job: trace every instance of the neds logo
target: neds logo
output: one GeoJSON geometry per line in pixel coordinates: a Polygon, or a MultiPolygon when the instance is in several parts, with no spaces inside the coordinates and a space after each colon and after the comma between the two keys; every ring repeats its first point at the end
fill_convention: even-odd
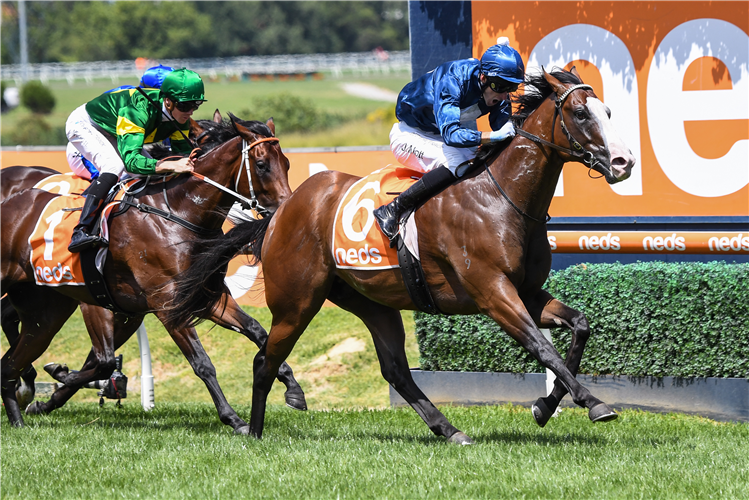
{"type": "Polygon", "coordinates": [[[351,248],[347,249],[341,248],[336,248],[335,253],[336,260],[339,265],[346,264],[352,265],[359,264],[365,265],[370,263],[375,264],[379,264],[382,260],[379,250],[376,248],[369,248],[367,243],[364,247],[358,250],[351,248]]]}
{"type": "Polygon", "coordinates": [[[708,240],[708,244],[710,251],[749,251],[749,236],[743,236],[743,233],[739,233],[738,235],[732,238],[724,237],[712,237],[708,240]]]}
{"type": "Polygon", "coordinates": [[[621,250],[620,238],[617,236],[612,236],[611,232],[605,236],[600,237],[596,236],[581,236],[578,241],[579,248],[582,250],[621,250]]]}
{"type": "Polygon", "coordinates": [[[654,250],[661,251],[665,250],[672,251],[686,251],[685,238],[683,237],[677,237],[674,232],[671,236],[664,238],[660,236],[654,237],[650,236],[646,237],[642,240],[644,250],[654,250]]]}
{"type": "Polygon", "coordinates": [[[54,281],[58,283],[65,281],[69,281],[73,280],[73,276],[69,267],[70,266],[64,266],[59,262],[58,265],[51,268],[47,266],[42,267],[38,265],[35,269],[35,272],[40,281],[44,281],[50,283],[54,281]]]}

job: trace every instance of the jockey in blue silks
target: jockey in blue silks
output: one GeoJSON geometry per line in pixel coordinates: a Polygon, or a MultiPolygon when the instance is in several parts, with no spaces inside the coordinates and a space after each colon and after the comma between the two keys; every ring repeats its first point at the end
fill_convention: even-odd
{"type": "Polygon", "coordinates": [[[478,145],[502,141],[516,135],[511,120],[511,105],[508,94],[516,91],[524,76],[524,64],[518,52],[510,46],[508,38],[502,37],[486,51],[480,60],[472,58],[444,63],[432,71],[405,86],[397,97],[396,114],[399,122],[394,125],[390,133],[390,146],[398,162],[407,167],[425,173],[420,179],[390,203],[375,210],[374,215],[382,231],[392,241],[398,233],[401,216],[406,211],[417,208],[465,174],[471,160],[475,157],[478,145]],[[475,119],[488,114],[492,132],[478,132],[475,119]]]}

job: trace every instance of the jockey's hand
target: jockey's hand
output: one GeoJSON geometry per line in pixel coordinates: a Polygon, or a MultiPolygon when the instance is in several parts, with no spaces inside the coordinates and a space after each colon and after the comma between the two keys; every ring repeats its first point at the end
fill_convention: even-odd
{"type": "Polygon", "coordinates": [[[193,171],[194,164],[193,159],[189,157],[185,157],[177,160],[163,160],[158,162],[155,169],[157,173],[164,173],[168,172],[177,173],[184,173],[193,171]]]}
{"type": "Polygon", "coordinates": [[[490,142],[500,142],[504,140],[515,136],[516,132],[514,127],[511,121],[507,121],[498,131],[494,131],[489,134],[490,142]]]}

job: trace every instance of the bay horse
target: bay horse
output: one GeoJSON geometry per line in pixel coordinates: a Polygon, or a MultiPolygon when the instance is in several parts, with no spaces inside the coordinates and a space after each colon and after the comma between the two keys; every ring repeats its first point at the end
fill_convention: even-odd
{"type": "MultiPolygon", "coordinates": [[[[424,204],[416,213],[420,258],[430,291],[440,311],[447,314],[483,314],[489,316],[557,377],[552,394],[533,405],[532,415],[543,426],[567,391],[575,403],[588,409],[592,422],[615,419],[618,414],[574,379],[590,329],[584,315],[554,298],[542,288],[551,268],[551,252],[547,238],[546,217],[564,162],[583,162],[612,184],[628,178],[635,159],[610,125],[608,109],[574,70],[527,75],[524,94],[515,98],[519,108],[513,119],[519,132],[500,153],[489,151],[475,160],[487,167],[478,174],[457,182],[424,204]],[[538,328],[564,326],[572,331],[572,341],[565,362],[538,328]]],[[[433,432],[457,444],[472,444],[472,439],[452,425],[413,382],[404,349],[405,334],[399,310],[417,309],[407,292],[399,269],[357,270],[337,268],[331,238],[337,205],[357,177],[331,171],[318,174],[305,181],[270,219],[240,224],[211,243],[211,254],[196,255],[191,268],[179,280],[177,298],[167,320],[171,325],[197,322],[189,312],[219,300],[221,272],[238,249],[249,243],[263,264],[266,300],[274,318],[267,342],[255,356],[250,435],[262,437],[267,397],[277,370],[326,299],[360,317],[371,332],[383,376],[415,410],[433,432]],[[206,283],[200,290],[193,284],[206,283]]]]}
{"type": "MultiPolygon", "coordinates": [[[[138,202],[169,211],[194,229],[154,216],[146,216],[132,208],[113,220],[104,275],[115,303],[131,314],[130,318],[93,305],[83,314],[94,347],[82,371],[69,374],[65,381],[74,391],[87,381],[104,378],[113,371],[115,338],[125,341],[137,329],[146,313],[152,312],[161,319],[164,306],[172,300],[175,275],[190,266],[190,253],[196,249],[196,231],[218,233],[237,193],[246,200],[250,195],[259,208],[271,213],[289,196],[288,175],[289,161],[282,153],[272,129],[273,123],[246,122],[247,128],[232,117],[234,137],[195,160],[195,175],[168,176],[164,181],[146,186],[139,195],[138,202]]],[[[56,195],[39,190],[32,189],[16,193],[2,202],[1,287],[21,319],[21,330],[17,340],[2,358],[0,393],[12,425],[23,426],[23,421],[15,396],[15,378],[41,354],[79,303],[97,304],[84,287],[64,285],[53,288],[35,285],[28,238],[43,208],[56,195]]],[[[247,433],[249,428],[228,404],[217,382],[215,370],[192,327],[167,330],[210,392],[222,422],[230,426],[238,433],[247,433]]],[[[235,302],[228,300],[208,314],[218,324],[251,337],[259,333],[247,329],[259,324],[243,312],[235,302]]],[[[294,379],[292,390],[299,390],[295,398],[303,403],[303,393],[294,379]]]]}
{"type": "MultiPolygon", "coordinates": [[[[50,370],[54,378],[66,385],[55,391],[47,402],[37,401],[27,408],[34,398],[34,383],[37,374],[32,365],[22,372],[17,382],[16,396],[21,409],[26,408],[26,414],[46,414],[62,406],[92,377],[96,378],[101,371],[98,367],[99,357],[93,348],[80,371],[92,374],[88,377],[70,378],[67,367],[56,365],[50,370]]],[[[191,120],[189,136],[205,154],[238,135],[234,126],[216,110],[212,120],[191,120]]],[[[267,337],[267,333],[260,323],[245,313],[227,291],[225,299],[226,306],[214,320],[219,325],[244,335],[259,347],[267,337]]],[[[113,329],[114,350],[119,349],[134,333],[139,325],[129,317],[112,313],[103,308],[81,302],[81,310],[86,324],[103,325],[113,329]]],[[[41,166],[27,167],[18,166],[5,168],[0,173],[0,201],[18,192],[32,187],[42,180],[60,172],[41,166]]],[[[307,406],[303,391],[294,377],[290,367],[285,363],[279,371],[279,379],[287,388],[284,396],[287,405],[293,409],[306,410],[307,406]]],[[[20,319],[7,296],[0,301],[0,323],[11,345],[15,344],[19,335],[18,326],[20,319]]],[[[163,148],[152,148],[148,151],[155,159],[161,159],[169,155],[169,151],[163,148]]],[[[254,123],[233,117],[238,123],[251,128],[254,123]]],[[[266,124],[275,135],[275,127],[271,118],[266,124]]],[[[262,184],[255,189],[264,189],[262,184]]]]}

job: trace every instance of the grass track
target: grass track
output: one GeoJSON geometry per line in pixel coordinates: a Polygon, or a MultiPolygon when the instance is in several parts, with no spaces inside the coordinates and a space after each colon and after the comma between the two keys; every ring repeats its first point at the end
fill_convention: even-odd
{"type": "MultiPolygon", "coordinates": [[[[527,409],[512,407],[443,408],[449,419],[477,441],[474,447],[455,447],[432,435],[412,410],[362,410],[297,412],[277,405],[269,409],[263,441],[232,435],[215,417],[214,407],[209,403],[164,404],[147,414],[132,404],[119,411],[110,405],[100,411],[95,405],[75,403],[49,416],[30,418],[26,429],[13,429],[2,421],[2,497],[7,498],[500,498],[600,499],[615,498],[749,498],[749,424],[719,424],[695,417],[625,411],[617,422],[592,425],[583,410],[565,410],[544,429],[536,427],[527,409]]],[[[249,416],[249,407],[237,407],[240,415],[249,416]]]]}

